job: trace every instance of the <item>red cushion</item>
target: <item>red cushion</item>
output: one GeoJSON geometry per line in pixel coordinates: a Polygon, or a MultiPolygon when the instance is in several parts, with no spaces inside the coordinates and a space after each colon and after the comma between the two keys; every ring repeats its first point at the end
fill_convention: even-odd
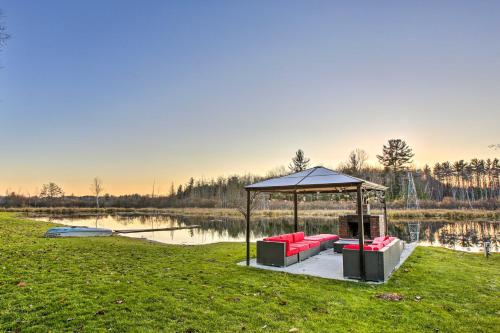
{"type": "Polygon", "coordinates": [[[318,235],[314,236],[307,236],[303,239],[306,241],[318,241],[323,242],[321,241],[325,241],[327,240],[322,237],[318,235]]]}
{"type": "Polygon", "coordinates": [[[280,236],[273,236],[271,237],[267,237],[262,240],[266,241],[279,241],[281,240],[280,236]]]}
{"type": "Polygon", "coordinates": [[[290,245],[290,249],[296,249],[300,252],[304,251],[309,249],[309,244],[304,243],[300,242],[296,243],[291,243],[290,245]]]}
{"type": "Polygon", "coordinates": [[[292,234],[293,236],[293,241],[296,242],[304,240],[304,232],[297,232],[292,234]]]}
{"type": "Polygon", "coordinates": [[[364,249],[364,250],[373,251],[379,251],[382,247],[375,245],[367,245],[369,246],[365,246],[364,249]]]}
{"type": "Polygon", "coordinates": [[[299,248],[290,247],[290,249],[286,250],[286,255],[287,257],[290,256],[298,254],[300,252],[299,248]]]}
{"type": "Polygon", "coordinates": [[[320,246],[320,241],[314,240],[305,240],[299,243],[305,243],[309,245],[309,248],[312,248],[320,246]]]}
{"type": "Polygon", "coordinates": [[[328,240],[338,240],[339,238],[339,236],[334,234],[321,234],[317,235],[327,239],[328,240]]]}
{"type": "Polygon", "coordinates": [[[290,243],[293,243],[294,241],[293,234],[285,234],[280,236],[281,239],[286,241],[290,243]]]}
{"type": "Polygon", "coordinates": [[[304,238],[304,240],[315,241],[319,241],[321,242],[328,241],[328,238],[318,235],[314,235],[316,236],[308,236],[304,238]]]}
{"type": "Polygon", "coordinates": [[[383,237],[378,237],[374,238],[373,243],[377,242],[381,243],[381,242],[385,241],[386,238],[382,236],[383,237]]]}
{"type": "Polygon", "coordinates": [[[290,248],[290,244],[292,242],[288,239],[284,239],[283,236],[271,236],[273,237],[268,237],[263,239],[264,241],[277,242],[282,242],[286,244],[286,250],[287,252],[290,248]]]}
{"type": "MultiPolygon", "coordinates": [[[[363,249],[366,251],[376,251],[380,250],[380,247],[373,245],[365,245],[363,249]]],[[[345,248],[343,249],[359,250],[359,244],[350,244],[343,247],[345,248]]]]}
{"type": "Polygon", "coordinates": [[[308,236],[303,239],[307,240],[311,240],[318,241],[322,242],[332,240],[337,240],[340,238],[336,235],[323,234],[319,235],[316,235],[308,236]]]}

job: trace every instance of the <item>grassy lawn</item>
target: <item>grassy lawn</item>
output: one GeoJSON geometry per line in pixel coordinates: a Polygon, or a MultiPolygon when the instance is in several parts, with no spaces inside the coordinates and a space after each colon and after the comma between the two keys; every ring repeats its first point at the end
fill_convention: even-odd
{"type": "Polygon", "coordinates": [[[335,281],[239,267],[235,263],[244,259],[244,244],[235,243],[200,246],[163,245],[121,237],[86,239],[45,239],[41,237],[50,224],[17,218],[13,213],[0,213],[0,331],[28,332],[65,331],[93,332],[98,331],[173,332],[288,332],[296,328],[300,332],[497,332],[500,325],[500,258],[498,254],[488,259],[478,254],[469,254],[434,248],[418,248],[399,271],[384,285],[379,286],[335,281]],[[375,297],[383,292],[397,293],[405,297],[398,302],[375,297]]]}

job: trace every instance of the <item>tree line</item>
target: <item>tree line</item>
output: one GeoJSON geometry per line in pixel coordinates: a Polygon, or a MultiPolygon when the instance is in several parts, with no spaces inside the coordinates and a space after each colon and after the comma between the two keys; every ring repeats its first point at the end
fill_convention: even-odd
{"type": "MultiPolygon", "coordinates": [[[[340,163],[337,168],[341,172],[373,182],[386,185],[388,189],[386,197],[390,205],[403,207],[407,198],[410,172],[413,179],[416,192],[422,208],[444,207],[449,208],[472,208],[476,207],[496,209],[500,198],[500,163],[498,158],[490,159],[478,159],[438,162],[433,167],[426,165],[422,168],[416,168],[412,165],[414,154],[412,148],[402,139],[391,139],[382,148],[381,154],[376,156],[380,165],[367,165],[368,155],[363,149],[356,149],[351,152],[345,161],[340,163]]],[[[235,175],[207,180],[190,178],[186,184],[175,187],[172,182],[168,193],[155,193],[154,186],[151,195],[141,195],[137,194],[116,196],[104,193],[103,183],[98,177],[94,178],[90,187],[91,196],[65,196],[63,189],[54,183],[48,183],[42,186],[41,192],[33,196],[10,192],[0,198],[0,206],[7,207],[125,207],[134,208],[157,207],[178,207],[239,208],[245,196],[244,186],[265,179],[282,176],[301,171],[311,167],[310,160],[300,148],[292,158],[288,167],[280,166],[262,176],[254,175],[235,175]]],[[[302,195],[302,201],[316,208],[330,207],[349,195],[315,194],[302,195]]],[[[259,197],[256,201],[256,208],[264,209],[281,208],[290,198],[284,194],[273,194],[259,197]]]]}

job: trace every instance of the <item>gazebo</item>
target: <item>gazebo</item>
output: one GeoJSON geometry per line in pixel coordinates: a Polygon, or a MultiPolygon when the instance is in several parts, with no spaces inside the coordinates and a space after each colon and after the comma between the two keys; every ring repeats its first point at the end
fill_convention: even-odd
{"type": "Polygon", "coordinates": [[[246,186],[247,196],[246,219],[246,265],[250,266],[250,226],[251,204],[251,192],[280,193],[286,193],[293,194],[294,210],[294,231],[298,232],[298,195],[310,193],[356,193],[358,220],[358,236],[359,240],[361,279],[365,280],[364,261],[364,240],[363,205],[363,199],[370,192],[374,192],[383,204],[384,217],[387,222],[387,211],[385,197],[385,193],[387,187],[371,182],[322,167],[318,166],[282,177],[273,178],[246,186]]]}

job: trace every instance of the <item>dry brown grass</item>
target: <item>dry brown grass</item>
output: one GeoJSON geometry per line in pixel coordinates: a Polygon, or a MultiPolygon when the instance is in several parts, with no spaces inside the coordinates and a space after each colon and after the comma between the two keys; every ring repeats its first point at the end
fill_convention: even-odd
{"type": "MultiPolygon", "coordinates": [[[[18,208],[0,209],[0,211],[11,212],[21,212],[30,215],[86,215],[109,214],[134,215],[161,214],[166,214],[184,216],[230,217],[242,217],[241,213],[236,209],[228,208],[167,208],[160,209],[156,208],[103,208],[99,209],[91,208],[75,208],[55,207],[53,208],[18,208]]],[[[389,209],[388,214],[390,219],[435,219],[458,220],[470,220],[485,219],[493,221],[500,221],[500,210],[474,210],[430,209],[413,210],[389,209]]],[[[326,218],[332,218],[347,214],[352,214],[353,210],[314,209],[309,210],[299,210],[299,216],[303,217],[326,218]]],[[[285,209],[275,210],[256,210],[252,212],[252,216],[257,217],[267,217],[271,218],[292,217],[294,211],[285,209]]],[[[382,214],[382,210],[371,210],[375,214],[382,214]]]]}

